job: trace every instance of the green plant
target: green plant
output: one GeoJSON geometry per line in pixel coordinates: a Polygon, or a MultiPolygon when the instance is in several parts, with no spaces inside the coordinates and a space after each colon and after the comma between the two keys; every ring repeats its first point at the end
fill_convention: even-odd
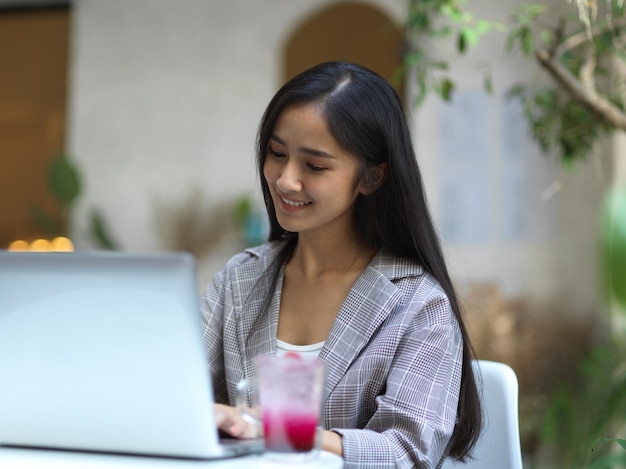
{"type": "Polygon", "coordinates": [[[547,410],[542,429],[542,440],[556,452],[559,467],[594,468],[606,467],[606,463],[626,462],[626,453],[609,453],[609,445],[598,446],[599,442],[616,442],[623,446],[624,440],[606,438],[602,435],[613,435],[623,429],[626,412],[626,369],[624,361],[626,348],[619,340],[609,340],[592,348],[579,365],[578,373],[571,382],[561,384],[554,392],[547,410]]]}
{"type": "Polygon", "coordinates": [[[618,306],[626,311],[626,186],[613,188],[607,196],[603,210],[601,229],[603,285],[605,286],[606,297],[615,300],[618,306]]]}
{"type": "MultiPolygon", "coordinates": [[[[415,104],[420,105],[429,93],[435,93],[446,101],[451,100],[456,86],[455,82],[449,71],[449,60],[431,55],[428,40],[450,41],[454,43],[455,56],[461,56],[478,43],[481,37],[493,30],[505,30],[504,24],[478,18],[466,8],[466,0],[408,0],[405,30],[408,46],[399,74],[406,74],[409,70],[414,72],[418,91],[415,104]]],[[[484,86],[491,93],[491,78],[488,69],[484,69],[484,86]]]]}
{"type": "MultiPolygon", "coordinates": [[[[47,181],[50,192],[60,208],[60,216],[58,221],[44,212],[38,207],[33,208],[32,214],[37,224],[51,236],[69,236],[70,219],[73,207],[82,194],[82,182],[79,170],[66,154],[62,153],[52,160],[48,168],[47,181]]],[[[89,234],[97,245],[106,249],[117,249],[117,245],[113,239],[100,210],[92,209],[89,214],[89,234]]]]}
{"type": "MultiPolygon", "coordinates": [[[[480,19],[467,9],[465,0],[408,0],[407,7],[406,35],[408,44],[400,74],[413,70],[417,91],[416,105],[420,105],[429,93],[435,93],[446,101],[451,100],[457,83],[450,73],[450,63],[459,56],[463,55],[490,31],[509,31],[505,47],[508,52],[519,50],[524,56],[540,65],[552,79],[548,84],[521,83],[512,87],[508,96],[521,102],[533,136],[546,152],[554,150],[566,165],[585,159],[598,139],[612,130],[626,131],[626,12],[623,0],[573,1],[569,0],[554,4],[549,8],[543,3],[525,3],[511,13],[511,23],[507,27],[502,23],[480,19]],[[451,43],[455,56],[432,57],[430,40],[451,43]]],[[[492,89],[490,67],[483,67],[484,86],[489,93],[492,89]]]]}
{"type": "MultiPolygon", "coordinates": [[[[622,452],[613,454],[609,453],[598,459],[595,459],[593,463],[590,464],[589,469],[611,469],[615,464],[619,464],[623,465],[626,464],[626,452],[622,452]]],[[[615,443],[623,449],[626,450],[626,440],[617,438],[599,438],[594,444],[592,451],[594,451],[598,443],[606,443],[608,444],[615,443]]]]}
{"type": "Polygon", "coordinates": [[[267,240],[267,237],[269,228],[265,211],[256,209],[251,195],[247,194],[242,196],[235,201],[234,212],[235,219],[239,228],[243,234],[244,241],[247,246],[251,246],[259,244],[267,240]]]}
{"type": "Polygon", "coordinates": [[[518,49],[521,53],[541,66],[552,79],[548,84],[539,85],[530,83],[518,84],[510,90],[509,97],[520,100],[533,135],[544,151],[554,150],[566,165],[585,159],[599,138],[614,130],[626,131],[626,13],[623,0],[609,0],[590,2],[580,0],[557,5],[555,11],[539,3],[524,4],[513,13],[513,21],[506,43],[507,51],[518,49]]]}
{"type": "MultiPolygon", "coordinates": [[[[625,431],[626,425],[626,347],[623,326],[625,318],[616,318],[610,335],[593,347],[579,365],[578,374],[573,381],[561,384],[553,393],[543,426],[542,440],[557,451],[560,467],[578,467],[592,469],[612,468],[616,464],[626,464],[626,441],[621,438],[608,438],[625,431]],[[615,444],[621,448],[610,452],[610,444],[615,444]]],[[[606,199],[601,219],[601,250],[602,284],[610,306],[607,311],[623,314],[626,310],[626,187],[617,187],[610,191],[606,199]]]]}
{"type": "Polygon", "coordinates": [[[65,154],[60,154],[50,162],[46,176],[47,186],[52,196],[58,204],[60,213],[58,218],[50,215],[37,206],[32,208],[32,215],[35,221],[42,230],[52,236],[68,236],[70,214],[72,206],[81,194],[81,184],[78,172],[74,166],[69,160],[65,154]]]}

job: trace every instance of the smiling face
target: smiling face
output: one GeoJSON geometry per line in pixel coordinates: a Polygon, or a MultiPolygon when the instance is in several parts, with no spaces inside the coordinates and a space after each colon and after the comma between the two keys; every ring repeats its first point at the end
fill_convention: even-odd
{"type": "Polygon", "coordinates": [[[342,149],[330,132],[326,122],[317,104],[307,104],[288,107],[282,112],[277,120],[270,138],[268,148],[263,167],[263,173],[268,185],[276,212],[277,219],[283,229],[301,234],[310,233],[345,236],[354,230],[352,214],[355,200],[361,191],[361,185],[359,181],[360,167],[356,157],[342,149]]]}

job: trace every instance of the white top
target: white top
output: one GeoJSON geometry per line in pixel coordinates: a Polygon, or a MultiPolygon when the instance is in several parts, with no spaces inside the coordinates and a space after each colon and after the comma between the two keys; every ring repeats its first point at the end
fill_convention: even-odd
{"type": "Polygon", "coordinates": [[[281,355],[290,352],[295,352],[299,354],[304,357],[311,358],[317,358],[325,342],[324,341],[313,344],[307,345],[294,345],[277,339],[277,355],[281,355]]]}

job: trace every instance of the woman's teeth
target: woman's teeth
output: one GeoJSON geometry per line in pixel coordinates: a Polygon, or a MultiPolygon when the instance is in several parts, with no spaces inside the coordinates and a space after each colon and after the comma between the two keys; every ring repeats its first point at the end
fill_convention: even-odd
{"type": "Polygon", "coordinates": [[[310,204],[312,202],[304,202],[287,200],[287,199],[281,197],[281,200],[287,205],[295,207],[299,207],[310,204]]]}

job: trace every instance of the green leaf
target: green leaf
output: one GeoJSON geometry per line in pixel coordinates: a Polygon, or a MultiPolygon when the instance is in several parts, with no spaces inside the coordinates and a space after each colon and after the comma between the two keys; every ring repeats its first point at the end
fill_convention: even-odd
{"type": "Polygon", "coordinates": [[[406,68],[407,68],[404,64],[400,66],[399,66],[392,76],[391,82],[394,86],[397,85],[401,84],[407,75],[406,72],[406,68]]]}
{"type": "Polygon", "coordinates": [[[38,206],[31,206],[30,209],[31,216],[38,228],[49,235],[53,236],[59,233],[61,228],[57,220],[55,220],[46,213],[38,206]]]}
{"type": "Polygon", "coordinates": [[[54,197],[63,204],[71,204],[77,199],[80,193],[81,189],[80,181],[78,172],[74,165],[63,155],[52,161],[49,168],[48,177],[49,186],[54,197]]]}
{"type": "Polygon", "coordinates": [[[420,107],[424,102],[429,91],[429,87],[427,83],[427,76],[426,72],[423,68],[417,69],[416,78],[416,83],[418,92],[416,97],[414,103],[416,107],[420,107]]]}
{"type": "Polygon", "coordinates": [[[252,210],[252,203],[249,197],[243,196],[235,201],[234,214],[238,224],[243,225],[250,214],[252,210]]]}
{"type": "Polygon", "coordinates": [[[616,443],[624,449],[626,450],[626,440],[619,438],[598,438],[594,443],[594,447],[598,442],[616,443]]]}
{"type": "Polygon", "coordinates": [[[441,6],[440,10],[443,15],[448,17],[455,22],[460,22],[463,17],[463,13],[461,9],[457,6],[456,2],[450,2],[441,6]]]}
{"type": "Polygon", "coordinates": [[[550,108],[556,105],[556,97],[553,91],[551,89],[536,93],[534,99],[534,103],[538,106],[544,108],[550,108]]]}
{"type": "Polygon", "coordinates": [[[514,30],[508,35],[505,45],[505,50],[510,53],[513,49],[516,41],[520,36],[523,28],[519,28],[514,30]]]}
{"type": "Polygon", "coordinates": [[[507,99],[520,98],[524,97],[525,91],[525,86],[520,84],[518,84],[513,86],[507,91],[506,95],[507,99]]]}
{"type": "Polygon", "coordinates": [[[405,63],[409,68],[417,65],[423,62],[424,58],[425,58],[422,52],[416,50],[410,52],[405,55],[405,63]]]}
{"type": "Polygon", "coordinates": [[[617,466],[615,464],[622,464],[626,462],[626,453],[624,454],[618,454],[612,455],[610,454],[599,459],[590,464],[586,469],[611,469],[617,466]]]}
{"type": "Polygon", "coordinates": [[[90,215],[90,220],[91,224],[90,229],[92,239],[101,247],[106,249],[113,250],[117,249],[117,246],[112,237],[102,215],[98,210],[94,209],[90,215]]]}
{"type": "Polygon", "coordinates": [[[552,31],[548,30],[542,30],[540,34],[541,39],[542,43],[547,45],[551,43],[552,41],[553,36],[552,31]]]}
{"type": "Polygon", "coordinates": [[[457,51],[461,54],[465,53],[467,46],[467,42],[465,34],[464,34],[462,30],[458,35],[457,38],[457,51]]]}
{"type": "Polygon", "coordinates": [[[530,28],[527,27],[522,29],[520,36],[522,46],[522,50],[526,56],[530,56],[534,49],[534,42],[530,28]]]}
{"type": "Polygon", "coordinates": [[[443,39],[448,37],[453,33],[453,29],[449,26],[446,25],[435,31],[433,31],[430,36],[436,39],[443,39]]]}
{"type": "Polygon", "coordinates": [[[483,35],[487,33],[491,29],[491,25],[488,21],[482,20],[478,20],[476,23],[475,29],[477,34],[479,35],[483,35]]]}
{"type": "Polygon", "coordinates": [[[547,9],[546,5],[545,5],[541,3],[533,3],[535,4],[530,4],[528,10],[529,14],[533,20],[540,14],[546,11],[547,9]]]}
{"type": "Polygon", "coordinates": [[[421,30],[425,30],[429,28],[430,18],[428,12],[424,11],[420,4],[412,0],[409,5],[409,10],[407,24],[412,29],[421,30]]]}
{"type": "Polygon", "coordinates": [[[491,29],[494,29],[501,32],[506,32],[508,29],[507,25],[503,23],[499,22],[490,22],[490,25],[491,29]]]}
{"type": "Polygon", "coordinates": [[[618,187],[610,191],[605,202],[603,213],[601,238],[603,247],[604,273],[604,280],[609,293],[624,307],[626,307],[626,187],[618,187]]]}
{"type": "Polygon", "coordinates": [[[424,102],[428,93],[428,89],[427,88],[424,84],[420,84],[418,87],[418,93],[415,99],[415,105],[416,107],[420,107],[424,102]]]}
{"type": "Polygon", "coordinates": [[[533,23],[539,15],[547,10],[546,6],[542,4],[535,3],[531,4],[523,4],[517,11],[517,23],[527,25],[533,23]]]}
{"type": "Polygon", "coordinates": [[[442,98],[446,101],[450,101],[454,90],[455,86],[454,82],[447,78],[441,80],[439,87],[439,93],[442,98]]]}
{"type": "Polygon", "coordinates": [[[490,75],[486,75],[484,79],[484,88],[487,93],[491,95],[493,95],[493,87],[492,78],[490,75]]]}
{"type": "Polygon", "coordinates": [[[449,68],[449,64],[445,62],[437,61],[432,61],[434,62],[429,62],[429,66],[433,68],[433,69],[442,70],[448,70],[449,68]]]}
{"type": "Polygon", "coordinates": [[[465,27],[461,29],[460,34],[461,35],[465,38],[465,41],[468,46],[474,46],[478,43],[479,39],[479,34],[476,30],[469,27],[465,27]]]}

